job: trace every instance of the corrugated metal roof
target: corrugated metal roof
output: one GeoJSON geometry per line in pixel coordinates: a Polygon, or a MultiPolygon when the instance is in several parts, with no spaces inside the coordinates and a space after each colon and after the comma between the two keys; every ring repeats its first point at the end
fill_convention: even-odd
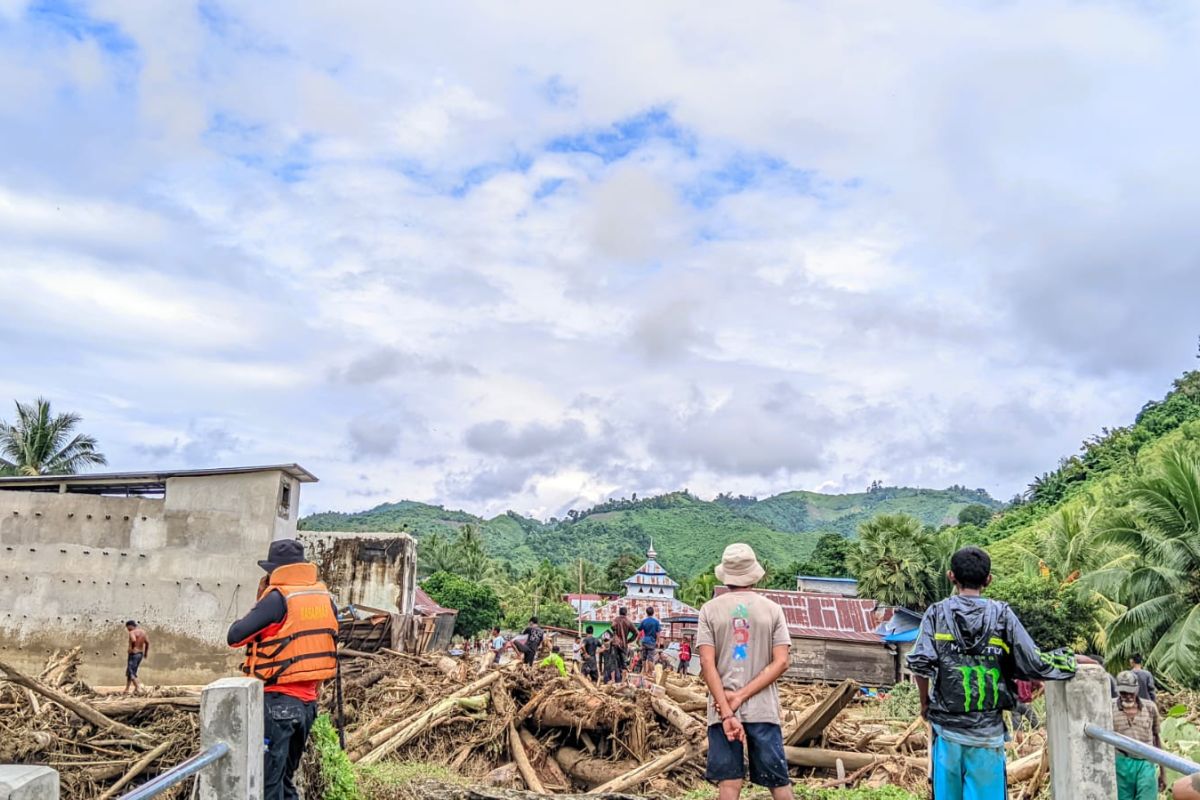
{"type": "MultiPolygon", "coordinates": [[[[876,601],[868,599],[843,597],[836,595],[780,590],[752,590],[774,601],[783,609],[791,637],[814,638],[877,643],[882,643],[882,637],[875,629],[891,613],[891,609],[884,610],[881,617],[877,618],[875,613],[876,601]]],[[[721,595],[729,590],[725,587],[718,587],[714,594],[721,595]]]]}
{"type": "Polygon", "coordinates": [[[457,614],[457,610],[444,607],[434,601],[420,586],[416,586],[414,594],[414,608],[421,614],[427,616],[438,616],[442,614],[457,614]]]}

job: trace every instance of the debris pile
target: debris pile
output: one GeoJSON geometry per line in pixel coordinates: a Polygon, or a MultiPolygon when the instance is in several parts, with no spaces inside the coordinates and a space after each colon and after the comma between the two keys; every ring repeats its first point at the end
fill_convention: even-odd
{"type": "MultiPolygon", "coordinates": [[[[55,653],[37,676],[27,675],[0,661],[0,763],[43,764],[59,770],[63,797],[107,799],[118,796],[138,779],[157,774],[194,755],[199,741],[198,719],[199,695],[102,696],[96,694],[76,677],[81,658],[79,647],[64,653],[55,653]]],[[[184,787],[177,787],[161,797],[184,798],[184,787]]]]}
{"type": "MultiPolygon", "coordinates": [[[[616,686],[596,686],[575,673],[564,679],[551,669],[529,669],[513,665],[488,671],[476,663],[381,652],[349,663],[346,684],[347,749],[352,761],[366,765],[388,760],[438,763],[494,789],[525,788],[541,793],[635,794],[672,795],[702,784],[706,750],[705,689],[695,678],[660,675],[657,682],[642,679],[616,686]]],[[[782,685],[786,755],[797,780],[823,787],[898,785],[920,793],[928,785],[927,727],[919,720],[901,722],[864,718],[857,685],[848,680],[837,687],[782,685]]],[[[1032,797],[1045,778],[1044,737],[1035,732],[1010,752],[1009,781],[1021,797],[1032,797]]]]}
{"type": "MultiPolygon", "coordinates": [[[[469,659],[404,655],[385,650],[370,654],[349,650],[342,661],[346,749],[352,761],[364,766],[388,761],[437,763],[477,784],[488,797],[516,796],[515,789],[566,796],[674,795],[702,785],[707,744],[705,687],[695,678],[659,674],[656,681],[636,675],[624,685],[596,686],[576,673],[561,678],[555,670],[509,665],[494,670],[469,659]]],[[[37,677],[0,665],[0,763],[49,764],[60,771],[65,797],[109,800],[197,752],[199,692],[161,690],[137,697],[98,695],[77,679],[79,650],[55,655],[37,677]]],[[[875,718],[852,680],[834,687],[781,685],[786,756],[797,781],[820,787],[895,785],[923,793],[928,776],[928,732],[922,721],[875,718]]],[[[1008,782],[1018,800],[1035,797],[1047,774],[1043,734],[1029,734],[1009,752],[1008,782]]],[[[322,699],[323,710],[335,706],[332,681],[322,699]]],[[[167,797],[186,797],[186,784],[167,797]]]]}

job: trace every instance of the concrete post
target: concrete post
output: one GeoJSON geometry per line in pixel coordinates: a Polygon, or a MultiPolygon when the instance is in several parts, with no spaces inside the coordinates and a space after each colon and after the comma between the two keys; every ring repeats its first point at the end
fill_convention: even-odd
{"type": "Polygon", "coordinates": [[[264,719],[262,682],[251,678],[226,678],[211,683],[203,690],[200,709],[201,735],[201,749],[206,748],[218,742],[225,742],[230,748],[230,754],[199,773],[199,800],[261,800],[263,792],[264,742],[264,719]]]}
{"type": "Polygon", "coordinates": [[[17,765],[0,765],[0,800],[59,800],[59,777],[57,771],[49,767],[17,765]]]}
{"type": "Polygon", "coordinates": [[[1115,768],[1115,753],[1112,747],[1084,735],[1084,724],[1091,723],[1112,730],[1112,701],[1107,673],[1097,665],[1080,665],[1076,676],[1073,680],[1047,682],[1045,686],[1049,753],[1051,796],[1056,800],[1113,800],[1117,799],[1115,768]]]}

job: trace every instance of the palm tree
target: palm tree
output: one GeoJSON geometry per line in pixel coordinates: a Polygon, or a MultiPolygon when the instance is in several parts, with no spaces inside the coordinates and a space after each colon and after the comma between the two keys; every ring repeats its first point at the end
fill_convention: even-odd
{"type": "Polygon", "coordinates": [[[16,403],[17,418],[14,424],[0,420],[0,470],[21,475],[42,475],[75,474],[90,466],[107,464],[106,456],[96,450],[97,441],[92,437],[84,434],[70,435],[82,419],[78,414],[70,413],[52,415],[49,401],[38,397],[33,404],[16,403]]]}
{"type": "Polygon", "coordinates": [[[859,529],[859,547],[851,552],[847,560],[847,565],[858,580],[859,596],[870,597],[883,604],[901,606],[917,610],[924,609],[934,598],[931,589],[933,566],[929,552],[932,546],[932,537],[925,532],[919,520],[905,514],[881,514],[862,524],[859,529]]]}
{"type": "Polygon", "coordinates": [[[460,556],[454,543],[449,541],[441,534],[435,531],[421,538],[418,544],[418,556],[421,574],[426,577],[438,572],[456,573],[460,564],[460,556]]]}
{"type": "Polygon", "coordinates": [[[719,582],[712,568],[684,582],[679,591],[680,600],[698,609],[713,597],[713,593],[719,582]]]}
{"type": "Polygon", "coordinates": [[[1023,558],[1029,571],[1053,580],[1062,588],[1076,582],[1097,604],[1097,621],[1101,627],[1090,637],[1089,648],[1098,651],[1108,650],[1106,626],[1124,610],[1115,600],[1135,558],[1130,550],[1106,540],[1100,521],[1100,507],[1093,505],[1064,507],[1051,518],[1049,527],[1034,547],[1017,544],[1014,548],[1023,558]]]}
{"type": "Polygon", "coordinates": [[[1169,452],[1132,486],[1125,506],[1099,538],[1129,548],[1134,554],[1114,599],[1126,607],[1107,627],[1109,661],[1120,663],[1138,651],[1146,654],[1148,666],[1190,687],[1200,686],[1200,460],[1180,446],[1169,452]]]}

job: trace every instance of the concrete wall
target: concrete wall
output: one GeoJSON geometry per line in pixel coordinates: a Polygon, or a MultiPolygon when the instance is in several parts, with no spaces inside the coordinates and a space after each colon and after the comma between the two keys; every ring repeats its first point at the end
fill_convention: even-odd
{"type": "Polygon", "coordinates": [[[123,684],[126,638],[123,621],[134,617],[145,627],[151,640],[151,652],[141,672],[148,683],[203,683],[235,672],[238,655],[224,645],[228,624],[252,607],[262,572],[257,566],[273,539],[294,536],[300,483],[281,471],[170,479],[162,500],[0,490],[0,657],[20,668],[38,669],[53,650],[78,645],[84,647],[84,679],[95,684],[123,684]],[[279,509],[282,486],[289,486],[290,505],[279,509]]]}
{"type": "Polygon", "coordinates": [[[412,614],[417,567],[416,542],[410,535],[401,533],[366,533],[299,531],[296,536],[304,543],[308,558],[318,564],[321,576],[341,605],[352,603],[404,614],[412,614]]]}

